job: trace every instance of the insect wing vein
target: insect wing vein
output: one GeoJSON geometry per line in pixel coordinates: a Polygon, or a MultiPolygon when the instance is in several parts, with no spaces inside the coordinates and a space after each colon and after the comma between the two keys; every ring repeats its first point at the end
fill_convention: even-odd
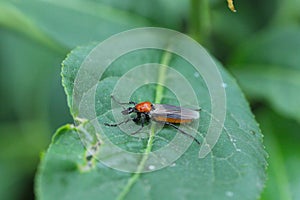
{"type": "Polygon", "coordinates": [[[195,110],[190,109],[176,106],[165,104],[154,104],[154,110],[151,111],[151,115],[154,117],[164,117],[176,119],[188,119],[186,120],[193,119],[198,119],[199,117],[199,112],[195,110]]]}

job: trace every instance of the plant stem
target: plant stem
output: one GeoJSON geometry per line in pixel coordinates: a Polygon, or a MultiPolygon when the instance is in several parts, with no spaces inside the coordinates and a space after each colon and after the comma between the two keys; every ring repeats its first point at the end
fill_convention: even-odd
{"type": "Polygon", "coordinates": [[[197,41],[200,43],[205,44],[208,42],[208,35],[209,37],[211,27],[210,22],[209,1],[207,0],[190,0],[190,25],[189,32],[191,36],[192,37],[197,41]]]}

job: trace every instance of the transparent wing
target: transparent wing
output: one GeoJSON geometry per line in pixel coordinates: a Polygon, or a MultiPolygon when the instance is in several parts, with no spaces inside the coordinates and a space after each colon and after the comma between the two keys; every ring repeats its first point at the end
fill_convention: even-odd
{"type": "Polygon", "coordinates": [[[154,109],[150,112],[151,116],[156,117],[164,117],[176,119],[191,120],[200,118],[199,117],[199,111],[181,107],[176,106],[172,105],[164,104],[154,104],[154,109]]]}

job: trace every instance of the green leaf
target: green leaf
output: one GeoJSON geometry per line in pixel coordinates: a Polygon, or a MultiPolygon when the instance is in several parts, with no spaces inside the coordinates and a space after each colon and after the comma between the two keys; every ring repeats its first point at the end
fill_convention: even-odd
{"type": "Polygon", "coordinates": [[[288,0],[284,1],[278,2],[278,8],[276,13],[275,14],[272,26],[277,25],[281,26],[290,25],[294,25],[298,26],[299,24],[300,15],[299,11],[300,1],[296,0],[288,0]]]}
{"type": "Polygon", "coordinates": [[[25,1],[27,2],[19,1],[15,2],[7,2],[3,3],[2,11],[7,15],[0,17],[0,21],[4,25],[28,35],[35,40],[42,40],[43,43],[47,44],[47,41],[56,41],[56,46],[62,45],[64,47],[74,47],[80,44],[95,40],[101,40],[121,31],[140,26],[150,25],[147,20],[139,16],[132,14],[98,3],[91,1],[25,1]],[[24,26],[31,27],[30,29],[26,28],[18,28],[24,26]],[[11,23],[11,19],[15,19],[15,23],[11,23]]]}
{"type": "Polygon", "coordinates": [[[222,58],[227,58],[227,56],[231,56],[231,52],[236,48],[237,44],[240,44],[244,42],[246,38],[250,38],[256,33],[260,31],[270,24],[273,19],[274,15],[283,2],[281,2],[279,7],[279,2],[275,2],[271,0],[260,1],[259,5],[254,1],[233,1],[237,10],[237,13],[232,12],[228,12],[228,8],[224,4],[217,1],[209,1],[212,5],[211,13],[212,17],[211,23],[212,33],[212,40],[214,43],[214,50],[215,54],[221,54],[222,58]]]}
{"type": "Polygon", "coordinates": [[[42,150],[46,148],[49,142],[50,134],[48,128],[42,120],[30,120],[24,121],[24,120],[18,123],[13,122],[9,123],[0,122],[0,129],[1,136],[0,145],[1,149],[0,154],[0,175],[3,181],[0,181],[0,199],[25,199],[30,197],[30,192],[24,194],[24,184],[30,189],[30,184],[29,184],[34,176],[39,159],[39,155],[42,150]]]}
{"type": "Polygon", "coordinates": [[[18,199],[25,198],[24,195],[23,190],[23,186],[26,181],[26,179],[29,175],[30,174],[25,174],[19,166],[18,166],[13,162],[6,162],[6,163],[0,160],[1,163],[0,168],[0,174],[3,180],[6,180],[0,182],[0,196],[2,200],[18,199]],[[13,190],[15,192],[10,192],[13,190]]]}
{"type": "Polygon", "coordinates": [[[60,52],[64,51],[67,48],[74,48],[80,44],[84,44],[93,41],[100,41],[112,35],[132,28],[148,26],[161,26],[173,28],[179,30],[182,25],[182,17],[186,14],[188,6],[188,2],[180,2],[174,3],[171,1],[159,0],[155,2],[130,0],[128,1],[109,1],[105,0],[97,1],[89,0],[85,1],[77,0],[64,0],[66,1],[53,0],[39,1],[30,0],[26,1],[10,1],[0,2],[0,25],[21,33],[29,37],[34,40],[39,42],[60,52]],[[165,11],[161,12],[162,8],[165,11]]]}
{"type": "MultiPolygon", "coordinates": [[[[55,99],[59,99],[59,94],[63,94],[63,90],[58,82],[53,81],[53,79],[60,74],[59,64],[61,59],[63,59],[63,54],[59,54],[39,44],[35,43],[25,38],[19,37],[13,34],[5,32],[1,32],[0,39],[1,45],[0,49],[1,53],[1,72],[0,76],[1,82],[1,91],[6,94],[2,98],[2,102],[1,113],[2,119],[11,118],[25,119],[26,120],[35,118],[38,119],[45,119],[49,114],[48,106],[44,106],[50,101],[53,101],[52,98],[50,89],[52,86],[55,91],[52,95],[57,95],[55,99]]],[[[65,99],[62,95],[61,96],[61,100],[65,99]]],[[[68,109],[64,109],[66,112],[63,114],[67,114],[67,110],[68,109]]]]}
{"type": "MultiPolygon", "coordinates": [[[[100,146],[84,147],[80,139],[83,133],[93,135],[95,131],[84,122],[75,127],[68,125],[59,129],[55,135],[52,142],[41,163],[37,177],[36,189],[39,199],[52,199],[55,195],[62,199],[92,199],[96,198],[111,199],[241,199],[258,199],[264,185],[266,164],[266,155],[262,143],[262,135],[240,90],[231,76],[219,66],[226,89],[227,101],[227,111],[225,127],[217,143],[209,154],[203,159],[198,158],[199,145],[194,142],[189,148],[176,162],[169,166],[151,173],[132,173],[122,172],[105,166],[100,162],[88,159],[89,148],[95,150],[94,154],[100,153],[105,146],[101,142],[100,146]]],[[[111,95],[114,87],[121,76],[136,66],[146,63],[162,63],[167,64],[188,79],[196,94],[202,108],[198,137],[199,141],[206,133],[210,118],[209,112],[210,108],[210,97],[204,81],[194,68],[186,61],[181,59],[177,56],[160,50],[144,49],[145,50],[134,51],[120,57],[110,65],[102,77],[97,87],[95,99],[95,109],[100,123],[112,122],[111,111],[111,95]]],[[[82,62],[95,45],[74,49],[64,62],[62,72],[63,82],[73,117],[77,117],[77,113],[73,106],[73,90],[75,77],[82,62]]],[[[131,152],[141,152],[149,150],[147,145],[148,137],[137,138],[129,136],[116,127],[103,127],[106,136],[121,148],[131,152]]],[[[137,89],[132,95],[132,100],[138,102],[148,100],[153,102],[157,101],[161,103],[178,104],[176,97],[170,90],[154,84],[148,84],[137,89]],[[162,96],[161,100],[156,96],[162,96]]],[[[175,133],[173,129],[165,127],[153,139],[153,151],[162,147],[174,137],[175,133]]],[[[160,70],[156,73],[162,78],[169,76],[160,70]]],[[[142,160],[138,167],[144,167],[142,160]]],[[[123,96],[115,96],[119,99],[123,96]]],[[[150,132],[147,128],[146,134],[150,132]]],[[[101,138],[103,133],[99,133],[101,138]]]]}
{"type": "Polygon", "coordinates": [[[277,112],[300,121],[300,109],[299,105],[300,99],[300,64],[300,29],[291,27],[290,28],[271,30],[264,33],[250,40],[241,46],[233,57],[232,64],[230,69],[234,73],[245,92],[251,99],[267,101],[277,112]]]}
{"type": "Polygon", "coordinates": [[[260,123],[261,129],[266,133],[264,140],[270,156],[269,160],[268,179],[266,183],[266,187],[262,195],[262,200],[266,199],[283,199],[287,200],[298,199],[300,198],[300,193],[299,189],[300,181],[299,173],[300,161],[299,154],[300,152],[299,145],[294,142],[299,140],[299,131],[300,127],[298,123],[293,120],[289,120],[280,116],[273,112],[268,109],[262,109],[257,112],[257,119],[260,123]]]}

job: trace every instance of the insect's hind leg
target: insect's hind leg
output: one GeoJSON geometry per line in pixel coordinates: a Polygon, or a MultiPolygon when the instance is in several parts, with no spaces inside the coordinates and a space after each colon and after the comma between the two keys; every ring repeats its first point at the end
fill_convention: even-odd
{"type": "Polygon", "coordinates": [[[198,142],[200,141],[198,140],[193,136],[180,129],[180,128],[173,124],[169,122],[165,122],[163,123],[174,128],[181,132],[183,134],[193,139],[196,143],[200,145],[202,143],[198,142]]]}

